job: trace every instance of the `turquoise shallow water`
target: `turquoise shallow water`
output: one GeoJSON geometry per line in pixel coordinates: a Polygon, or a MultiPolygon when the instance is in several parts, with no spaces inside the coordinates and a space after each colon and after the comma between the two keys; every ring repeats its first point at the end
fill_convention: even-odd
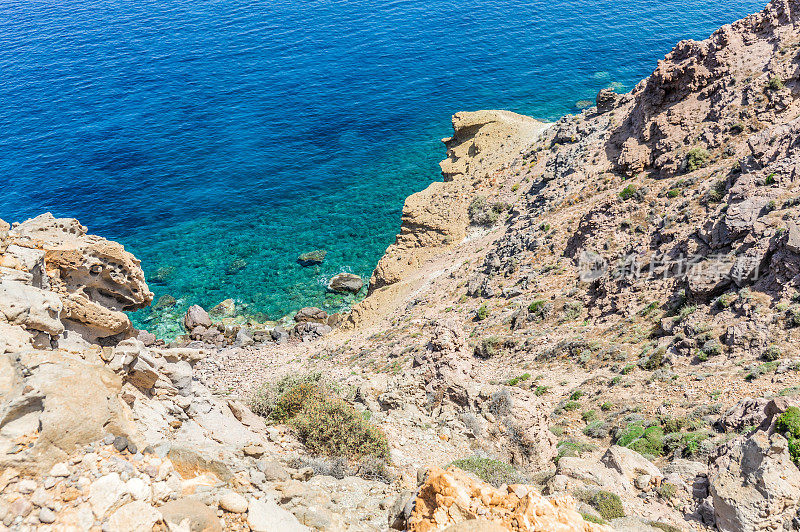
{"type": "MultiPolygon", "coordinates": [[[[156,297],[169,294],[180,300],[175,315],[191,303],[210,306],[230,296],[273,319],[310,303],[334,310],[350,302],[324,292],[327,278],[342,270],[367,277],[398,229],[403,198],[439,178],[437,163],[444,153],[438,139],[450,135],[449,116],[460,109],[504,108],[550,120],[577,110],[579,100],[592,100],[599,89],[612,85],[628,91],[681,38],[703,38],[720,25],[763,8],[763,2],[742,0],[648,1],[569,0],[564,2],[448,0],[433,3],[421,0],[268,2],[163,0],[72,2],[0,2],[0,218],[17,221],[46,211],[79,218],[93,232],[122,242],[141,259],[156,297]],[[329,250],[324,265],[305,269],[294,262],[299,253],[318,248],[329,250]]],[[[134,317],[141,324],[153,317],[147,309],[134,317]]]]}

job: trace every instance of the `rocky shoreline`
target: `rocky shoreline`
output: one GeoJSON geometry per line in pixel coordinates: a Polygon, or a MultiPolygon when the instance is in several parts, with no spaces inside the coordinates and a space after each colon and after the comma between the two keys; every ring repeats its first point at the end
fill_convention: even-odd
{"type": "MultiPolygon", "coordinates": [[[[93,235],[76,220],[41,216],[12,226],[0,221],[0,523],[11,530],[255,530],[565,531],[800,530],[800,247],[798,122],[800,118],[800,2],[773,0],[764,11],[722,28],[705,41],[683,41],[629,94],[601,91],[594,106],[549,125],[504,110],[457,113],[442,166],[443,180],[406,199],[400,233],[369,279],[368,296],[344,316],[308,306],[280,324],[243,319],[230,299],[209,310],[193,305],[182,318],[183,334],[168,343],[133,327],[126,313],[154,303],[138,260],[118,244],[93,235]]],[[[344,274],[331,280],[329,290],[351,294],[363,290],[363,279],[344,274]]],[[[316,253],[297,259],[306,264],[321,259],[316,253]]]]}

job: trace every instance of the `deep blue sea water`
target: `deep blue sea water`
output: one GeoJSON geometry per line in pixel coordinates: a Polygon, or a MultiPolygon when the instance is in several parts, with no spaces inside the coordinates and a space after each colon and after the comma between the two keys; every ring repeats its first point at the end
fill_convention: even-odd
{"type": "MultiPolygon", "coordinates": [[[[404,197],[439,178],[437,162],[445,152],[438,140],[450,134],[449,117],[458,110],[504,108],[550,120],[577,110],[579,100],[592,100],[599,89],[612,85],[626,91],[649,72],[680,38],[704,38],[717,27],[762,8],[765,0],[531,0],[378,0],[245,1],[241,0],[53,0],[45,2],[0,1],[0,218],[14,222],[47,211],[80,219],[92,232],[120,241],[141,259],[156,297],[169,294],[180,300],[175,315],[190,304],[213,305],[229,296],[274,319],[309,303],[335,310],[349,301],[326,293],[325,281],[341,270],[367,277],[397,231],[404,197]],[[318,248],[329,251],[322,267],[303,268],[294,262],[298,254],[318,248]]],[[[139,324],[162,314],[137,313],[139,324]]]]}

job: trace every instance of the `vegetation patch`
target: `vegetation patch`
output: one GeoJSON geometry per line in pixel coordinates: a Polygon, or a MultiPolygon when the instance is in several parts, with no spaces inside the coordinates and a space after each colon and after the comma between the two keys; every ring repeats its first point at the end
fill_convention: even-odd
{"type": "Polygon", "coordinates": [[[705,148],[697,147],[692,149],[687,153],[686,160],[687,170],[691,172],[702,168],[708,164],[710,157],[709,153],[705,148]]]}
{"type": "Polygon", "coordinates": [[[299,440],[313,453],[333,457],[361,460],[371,459],[386,463],[389,458],[389,447],[386,437],[380,429],[370,423],[354,408],[338,396],[335,390],[323,383],[319,373],[285,377],[277,382],[260,387],[251,400],[250,405],[253,411],[273,421],[287,423],[292,426],[299,440]]]}
{"type": "Polygon", "coordinates": [[[524,483],[528,480],[511,465],[498,460],[487,458],[474,456],[469,458],[455,460],[450,465],[454,466],[462,470],[470,472],[474,474],[486,482],[496,487],[506,484],[515,484],[524,483]]]}
{"type": "Polygon", "coordinates": [[[510,204],[502,202],[496,202],[490,203],[484,196],[476,196],[468,207],[468,213],[470,221],[473,225],[488,226],[492,226],[498,221],[502,213],[510,209],[510,204]]]}
{"type": "Polygon", "coordinates": [[[619,197],[624,201],[626,201],[632,198],[636,195],[637,189],[633,184],[629,184],[619,193],[619,197]]]}
{"type": "Polygon", "coordinates": [[[608,520],[625,517],[625,514],[621,500],[619,496],[607,491],[600,490],[593,495],[589,500],[589,504],[595,508],[602,517],[603,519],[608,520]]]}
{"type": "Polygon", "coordinates": [[[503,342],[498,336],[488,336],[490,337],[483,338],[480,343],[475,346],[474,351],[474,355],[479,358],[487,359],[496,356],[500,351],[503,342]]]}
{"type": "Polygon", "coordinates": [[[776,422],[776,431],[784,435],[789,440],[789,449],[790,455],[795,464],[800,465],[800,408],[792,406],[788,408],[784,413],[779,416],[776,422]]]}

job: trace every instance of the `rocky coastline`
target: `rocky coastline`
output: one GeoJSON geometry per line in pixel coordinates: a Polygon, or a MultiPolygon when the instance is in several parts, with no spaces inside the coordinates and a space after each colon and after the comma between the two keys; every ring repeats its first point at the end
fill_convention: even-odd
{"type": "MultiPolygon", "coordinates": [[[[182,318],[183,333],[169,342],[134,327],[126,313],[155,304],[138,260],[119,244],[91,234],[79,221],[44,215],[11,225],[0,220],[0,528],[23,530],[182,531],[186,530],[467,531],[745,531],[800,530],[800,145],[800,4],[799,0],[772,0],[764,11],[723,27],[704,41],[682,41],[628,95],[601,90],[594,106],[549,125],[508,111],[457,112],[441,166],[443,179],[405,200],[400,232],[367,282],[346,272],[330,279],[329,291],[368,295],[345,315],[307,306],[280,323],[244,318],[230,299],[209,310],[193,305],[182,318]]],[[[319,249],[297,258],[302,266],[325,259],[319,249]]]]}

